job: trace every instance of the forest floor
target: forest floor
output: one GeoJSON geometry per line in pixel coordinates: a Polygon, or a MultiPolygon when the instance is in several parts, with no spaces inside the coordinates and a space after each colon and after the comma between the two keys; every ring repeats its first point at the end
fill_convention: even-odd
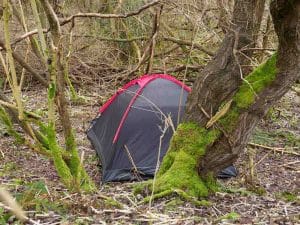
{"type": "MultiPolygon", "coordinates": [[[[132,183],[120,183],[100,184],[101,176],[101,167],[95,153],[86,137],[85,132],[91,120],[95,117],[99,107],[103,102],[114,90],[110,92],[104,91],[95,86],[88,91],[79,93],[87,98],[87,103],[72,106],[72,119],[78,139],[78,148],[84,155],[84,162],[90,175],[98,185],[99,191],[94,194],[81,194],[68,192],[60,183],[53,166],[48,160],[34,153],[25,147],[15,145],[12,139],[0,128],[0,184],[4,185],[17,199],[27,212],[28,216],[39,224],[140,224],[300,224],[300,102],[300,98],[295,91],[291,90],[270,112],[266,119],[260,123],[251,140],[252,145],[248,145],[235,165],[239,172],[238,177],[227,180],[218,180],[222,187],[218,193],[206,199],[211,202],[211,206],[198,207],[175,196],[154,201],[151,206],[147,204],[141,204],[142,196],[133,194],[132,183]],[[253,157],[254,163],[254,178],[250,176],[249,152],[253,157]],[[106,96],[99,100],[105,92],[106,96]]],[[[38,113],[46,113],[46,94],[37,89],[25,92],[26,105],[32,108],[38,109],[38,113]]],[[[14,217],[0,206],[0,224],[19,224],[14,217]]]]}

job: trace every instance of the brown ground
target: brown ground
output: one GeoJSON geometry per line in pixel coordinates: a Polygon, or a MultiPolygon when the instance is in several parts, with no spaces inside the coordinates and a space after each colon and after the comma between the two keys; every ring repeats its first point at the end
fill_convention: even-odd
{"type": "MultiPolygon", "coordinates": [[[[255,148],[249,146],[242,154],[236,165],[240,173],[238,177],[225,181],[219,181],[224,189],[208,199],[213,205],[208,207],[196,207],[190,203],[184,202],[176,197],[161,199],[153,203],[151,207],[147,204],[140,204],[141,196],[133,196],[131,183],[116,183],[100,185],[101,171],[98,160],[86,137],[85,132],[103,100],[97,96],[104,96],[100,87],[94,87],[82,95],[87,96],[88,104],[72,105],[72,116],[75,129],[77,134],[79,151],[84,152],[87,170],[99,187],[99,193],[91,195],[68,193],[60,183],[52,164],[46,159],[32,152],[25,147],[15,146],[12,139],[6,136],[0,126],[0,182],[16,196],[27,211],[30,218],[41,224],[176,224],[300,224],[300,200],[299,193],[300,181],[299,177],[300,167],[299,149],[300,141],[300,102],[296,92],[290,91],[272,111],[266,120],[262,121],[251,141],[266,146],[282,147],[283,152],[275,151],[261,147],[255,148]],[[255,176],[251,186],[249,183],[249,172],[248,153],[251,148],[254,153],[255,176]],[[113,202],[105,198],[110,197],[119,202],[119,206],[114,206],[113,202]],[[34,188],[33,183],[41,184],[40,180],[46,184],[39,188],[34,188]]],[[[31,108],[38,108],[43,110],[45,106],[45,94],[37,90],[26,92],[27,105],[31,108]]],[[[7,216],[6,211],[1,210],[0,204],[0,219],[7,216]]],[[[9,220],[11,224],[16,223],[14,217],[10,216],[9,220]]],[[[106,99],[112,92],[106,92],[106,99]]]]}

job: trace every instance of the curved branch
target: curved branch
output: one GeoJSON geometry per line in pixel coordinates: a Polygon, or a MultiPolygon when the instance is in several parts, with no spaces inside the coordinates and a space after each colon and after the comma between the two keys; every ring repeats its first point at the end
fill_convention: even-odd
{"type": "Polygon", "coordinates": [[[78,17],[85,18],[100,18],[104,19],[115,18],[125,18],[137,15],[141,13],[143,11],[147,9],[160,3],[160,0],[155,0],[151,2],[147,4],[146,4],[135,11],[124,14],[110,14],[92,13],[78,13],[67,18],[61,21],[60,24],[62,26],[72,21],[76,18],[80,18],[78,17]]]}

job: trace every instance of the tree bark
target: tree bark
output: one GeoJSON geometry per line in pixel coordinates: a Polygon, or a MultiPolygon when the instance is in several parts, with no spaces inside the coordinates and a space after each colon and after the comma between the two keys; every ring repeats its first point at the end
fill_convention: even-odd
{"type": "Polygon", "coordinates": [[[271,12],[276,32],[279,40],[279,44],[276,68],[277,66],[277,74],[272,83],[264,88],[256,97],[255,101],[250,105],[246,111],[240,113],[236,125],[230,131],[225,130],[219,139],[212,144],[207,150],[205,156],[201,159],[199,171],[202,176],[204,176],[213,171],[215,175],[222,169],[228,166],[236,160],[241,150],[245,147],[252,132],[257,124],[265,115],[270,107],[284,95],[291,87],[294,82],[299,79],[300,63],[300,38],[299,34],[300,30],[300,0],[289,1],[279,0],[274,0],[271,4],[271,12]]]}
{"type": "Polygon", "coordinates": [[[158,172],[153,181],[146,183],[152,190],[152,194],[149,200],[167,195],[174,192],[182,191],[186,194],[180,195],[188,200],[188,196],[203,197],[217,190],[214,177],[221,170],[235,161],[239,153],[245,146],[255,126],[268,110],[279,98],[283,96],[299,76],[300,66],[300,38],[299,34],[300,24],[300,0],[272,0],[271,9],[276,32],[279,39],[279,48],[278,53],[273,55],[268,61],[257,68],[245,78],[241,77],[241,72],[246,74],[247,69],[243,70],[242,65],[248,62],[248,57],[251,56],[251,51],[246,51],[246,56],[237,52],[254,44],[252,32],[255,27],[253,23],[255,1],[246,1],[236,0],[235,5],[232,26],[227,34],[221,47],[212,62],[208,64],[194,84],[193,90],[189,95],[183,123],[179,124],[158,172]]]}
{"type": "Polygon", "coordinates": [[[176,132],[172,138],[168,152],[165,156],[151,188],[153,193],[160,196],[164,193],[172,193],[172,190],[177,189],[183,190],[188,195],[199,197],[207,196],[210,191],[216,191],[216,186],[211,176],[199,177],[198,171],[199,167],[199,162],[204,156],[207,150],[222,134],[220,130],[215,128],[215,124],[211,129],[206,128],[206,124],[218,110],[221,104],[231,99],[244,80],[242,73],[246,74],[248,69],[241,67],[249,62],[249,58],[253,55],[251,51],[241,51],[248,47],[251,47],[254,43],[253,39],[254,19],[256,0],[236,0],[234,10],[232,24],[228,31],[220,48],[213,59],[202,72],[196,81],[192,91],[189,95],[183,123],[178,126],[176,132]]]}
{"type": "Polygon", "coordinates": [[[237,90],[242,81],[243,74],[247,74],[250,70],[242,66],[249,64],[249,59],[252,55],[252,51],[245,51],[241,54],[241,50],[249,47],[250,48],[254,46],[254,39],[253,32],[254,28],[255,8],[257,0],[236,0],[234,8],[232,23],[219,50],[217,52],[214,58],[204,69],[195,81],[192,91],[188,98],[184,119],[186,121],[192,121],[197,123],[201,126],[204,126],[209,119],[207,115],[212,116],[216,113],[220,105],[224,102],[230,99],[237,90]]]}

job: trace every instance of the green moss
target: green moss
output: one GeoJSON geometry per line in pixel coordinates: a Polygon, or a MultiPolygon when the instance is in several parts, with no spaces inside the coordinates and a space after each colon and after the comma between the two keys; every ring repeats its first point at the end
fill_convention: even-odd
{"type": "Polygon", "coordinates": [[[143,182],[135,183],[133,186],[133,194],[135,195],[142,194],[144,190],[145,186],[146,185],[144,184],[148,182],[147,181],[143,182]]]}
{"type": "Polygon", "coordinates": [[[164,207],[166,208],[164,209],[171,210],[178,208],[178,206],[182,205],[184,202],[178,197],[175,198],[170,201],[166,203],[164,207]]]}
{"type": "Polygon", "coordinates": [[[0,107],[0,122],[2,122],[8,134],[9,135],[14,138],[17,144],[23,144],[25,140],[24,139],[14,128],[13,124],[11,119],[3,107],[0,107]]]}
{"type": "Polygon", "coordinates": [[[250,196],[254,194],[250,191],[244,188],[239,188],[237,189],[232,187],[230,188],[226,187],[222,187],[222,192],[233,194],[239,194],[241,196],[250,196]]]}
{"type": "Polygon", "coordinates": [[[213,204],[209,201],[205,200],[200,200],[200,201],[195,198],[195,197],[190,195],[183,191],[179,189],[174,191],[183,199],[193,203],[196,206],[210,206],[213,204]]]}
{"type": "Polygon", "coordinates": [[[275,53],[273,56],[268,59],[265,63],[261,65],[246,77],[246,80],[249,82],[244,82],[241,86],[234,98],[234,100],[236,103],[238,108],[246,108],[254,102],[255,98],[255,94],[257,94],[261,91],[273,81],[277,73],[276,62],[277,55],[275,53]]]}
{"type": "Polygon", "coordinates": [[[231,108],[223,118],[218,122],[227,130],[225,131],[230,132],[234,128],[239,117],[240,113],[247,109],[255,100],[256,96],[267,86],[271,84],[271,83],[275,78],[277,71],[276,65],[276,61],[277,55],[275,54],[269,58],[265,63],[261,65],[246,77],[247,82],[243,82],[238,91],[233,98],[233,102],[232,103],[231,108]]]}
{"type": "Polygon", "coordinates": [[[68,162],[71,174],[75,177],[76,177],[77,182],[79,183],[79,176],[80,176],[79,172],[80,164],[80,160],[77,149],[76,143],[73,132],[71,132],[67,138],[66,136],[66,147],[68,152],[70,152],[71,156],[71,158],[69,162],[68,162]]]}
{"type": "Polygon", "coordinates": [[[212,192],[216,192],[220,190],[220,188],[219,184],[218,184],[216,179],[215,179],[213,174],[211,174],[213,173],[209,174],[204,178],[203,178],[206,184],[212,192]]]}
{"type": "Polygon", "coordinates": [[[83,166],[81,166],[80,169],[80,189],[87,192],[94,192],[96,190],[96,186],[92,179],[90,177],[85,170],[83,166]]]}
{"type": "Polygon", "coordinates": [[[248,190],[260,196],[262,196],[266,194],[266,192],[265,188],[264,188],[261,186],[252,186],[248,188],[248,190]]]}
{"type": "Polygon", "coordinates": [[[43,123],[44,122],[38,121],[37,124],[39,127],[39,140],[42,146],[47,150],[49,150],[50,149],[49,144],[48,137],[47,139],[48,133],[47,128],[49,127],[43,123]]]}
{"type": "Polygon", "coordinates": [[[168,154],[166,154],[163,160],[163,162],[161,166],[160,167],[158,175],[159,176],[160,174],[164,174],[172,165],[175,159],[176,154],[175,150],[174,152],[168,152],[168,154]]]}
{"type": "Polygon", "coordinates": [[[53,100],[55,96],[56,92],[56,87],[54,83],[50,83],[49,85],[48,92],[48,98],[49,100],[53,100]]]}
{"type": "Polygon", "coordinates": [[[67,165],[63,159],[62,155],[62,151],[58,145],[56,138],[56,133],[54,128],[54,124],[50,123],[48,126],[47,131],[47,135],[49,146],[49,148],[51,152],[54,164],[58,174],[62,181],[68,188],[72,189],[73,177],[67,165]]]}
{"type": "Polygon", "coordinates": [[[219,220],[229,220],[233,221],[233,222],[238,220],[240,217],[241,216],[237,213],[235,212],[231,212],[225,215],[220,217],[219,220]]]}
{"type": "Polygon", "coordinates": [[[283,191],[285,192],[278,193],[276,196],[276,197],[284,200],[284,201],[291,202],[296,202],[300,203],[300,199],[297,195],[297,194],[287,191],[283,191]]]}
{"type": "Polygon", "coordinates": [[[200,157],[204,155],[206,147],[218,137],[220,131],[214,130],[208,131],[193,123],[184,123],[179,125],[176,132],[172,138],[170,148],[163,161],[159,172],[155,181],[154,189],[154,193],[167,193],[170,189],[172,193],[174,189],[183,190],[186,194],[188,196],[200,197],[207,196],[216,184],[213,182],[208,182],[204,181],[199,177],[197,169],[197,164],[200,157]]]}
{"type": "Polygon", "coordinates": [[[197,159],[193,158],[188,154],[183,151],[179,151],[176,156],[175,160],[169,170],[168,170],[157,179],[155,185],[155,192],[158,192],[169,189],[173,189],[174,187],[181,188],[191,195],[200,197],[209,195],[207,188],[201,179],[199,178],[197,170],[197,159]]]}
{"type": "Polygon", "coordinates": [[[175,192],[171,189],[167,189],[167,190],[162,191],[153,195],[154,196],[149,196],[145,197],[142,201],[143,203],[147,203],[150,202],[150,199],[155,200],[153,199],[158,199],[172,194],[175,192]]]}
{"type": "Polygon", "coordinates": [[[104,202],[106,206],[115,208],[122,209],[123,207],[121,203],[117,201],[110,197],[107,197],[104,201],[104,202]]]}
{"type": "MultiPolygon", "coordinates": [[[[163,160],[159,171],[154,181],[146,182],[144,185],[151,188],[153,187],[154,196],[152,198],[160,197],[174,193],[175,190],[182,190],[181,194],[186,199],[195,197],[197,198],[206,196],[211,192],[218,190],[218,185],[211,174],[204,178],[200,178],[198,174],[198,162],[205,153],[207,147],[219,138],[221,131],[216,128],[214,128],[207,130],[194,123],[184,123],[179,125],[173,137],[168,151],[163,160]],[[155,182],[152,186],[151,182],[155,182]]],[[[243,83],[237,93],[233,98],[231,107],[225,116],[218,121],[226,132],[232,131],[235,127],[241,113],[254,103],[257,94],[258,94],[273,81],[276,75],[276,53],[265,63],[252,72],[247,78],[247,82],[243,83]]],[[[137,190],[141,190],[140,184],[137,190]]]]}
{"type": "Polygon", "coordinates": [[[70,160],[68,162],[68,166],[71,173],[73,177],[73,180],[74,184],[78,190],[81,189],[85,191],[90,192],[96,189],[96,187],[93,182],[90,178],[88,174],[86,172],[82,164],[81,163],[77,147],[75,138],[73,132],[71,132],[71,134],[66,139],[66,146],[68,146],[68,152],[70,152],[71,156],[70,160]]]}
{"type": "Polygon", "coordinates": [[[233,102],[231,107],[233,108],[228,112],[227,113],[223,118],[219,120],[219,124],[223,125],[221,126],[225,128],[226,128],[227,131],[233,130],[235,126],[237,120],[238,120],[240,113],[239,108],[236,107],[236,103],[234,102],[233,102]]]}
{"type": "Polygon", "coordinates": [[[50,201],[47,187],[44,181],[37,181],[33,182],[27,183],[23,185],[24,189],[24,191],[17,193],[15,197],[16,197],[17,201],[21,204],[24,209],[28,210],[32,209],[38,212],[45,212],[50,211],[61,212],[65,211],[63,206],[59,204],[59,202],[50,201]]]}

